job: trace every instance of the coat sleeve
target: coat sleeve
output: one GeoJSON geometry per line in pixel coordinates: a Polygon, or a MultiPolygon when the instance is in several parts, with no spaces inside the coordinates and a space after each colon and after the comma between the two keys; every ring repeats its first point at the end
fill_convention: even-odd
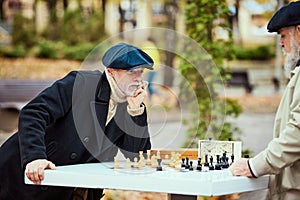
{"type": "Polygon", "coordinates": [[[299,76],[294,80],[295,82],[291,88],[287,88],[293,91],[292,99],[291,102],[282,102],[289,104],[290,110],[288,121],[283,130],[279,135],[279,137],[274,139],[269,143],[267,148],[252,159],[253,166],[258,176],[261,176],[267,174],[277,174],[286,167],[292,165],[296,161],[300,159],[300,81],[299,76]]]}
{"type": "Polygon", "coordinates": [[[18,129],[20,144],[21,163],[23,168],[28,163],[36,159],[47,159],[46,150],[44,138],[46,128],[57,120],[62,117],[71,109],[72,101],[72,94],[73,86],[77,71],[76,73],[75,71],[70,73],[65,77],[61,79],[56,81],[53,85],[47,88],[38,95],[23,108],[20,113],[18,129]]]}

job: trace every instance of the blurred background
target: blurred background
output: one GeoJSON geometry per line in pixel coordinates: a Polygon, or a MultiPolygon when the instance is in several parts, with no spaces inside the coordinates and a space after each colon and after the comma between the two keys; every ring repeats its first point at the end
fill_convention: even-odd
{"type": "MultiPolygon", "coordinates": [[[[226,101],[225,116],[216,108],[212,107],[212,102],[218,102],[220,98],[220,91],[208,89],[214,84],[216,74],[211,73],[208,77],[203,77],[199,74],[195,76],[192,65],[174,53],[158,49],[159,65],[154,80],[160,84],[153,85],[154,91],[148,101],[151,132],[160,137],[153,137],[153,148],[173,148],[188,147],[197,148],[197,140],[212,138],[218,140],[241,140],[243,144],[243,153],[253,156],[265,148],[272,137],[273,119],[283,91],[287,82],[283,70],[283,58],[278,45],[278,36],[268,33],[266,27],[269,20],[276,10],[292,1],[275,0],[163,0],[0,0],[0,145],[12,134],[17,131],[18,115],[21,108],[40,91],[55,80],[64,76],[71,70],[78,70],[86,57],[98,44],[112,37],[135,43],[125,33],[129,31],[147,28],[161,28],[171,30],[191,38],[204,48],[217,67],[225,84],[225,97],[221,96],[226,101]],[[183,91],[185,84],[175,85],[177,80],[174,70],[187,80],[199,99],[192,103],[183,91]],[[186,106],[178,106],[178,98],[185,99],[186,106]],[[198,116],[193,116],[193,104],[197,105],[198,116]],[[169,66],[164,68],[159,66],[169,66]]],[[[174,45],[177,40],[176,35],[168,34],[155,44],[174,45]]],[[[145,41],[153,36],[153,32],[147,31],[140,40],[145,41]]],[[[194,50],[186,48],[186,54],[194,50]]],[[[165,199],[164,195],[155,199],[165,199]]],[[[213,106],[223,106],[217,103],[213,106]]]]}

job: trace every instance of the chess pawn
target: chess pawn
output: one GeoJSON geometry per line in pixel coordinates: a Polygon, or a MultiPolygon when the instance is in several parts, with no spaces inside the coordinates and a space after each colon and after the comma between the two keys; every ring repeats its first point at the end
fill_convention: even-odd
{"type": "Polygon", "coordinates": [[[231,163],[230,166],[234,161],[234,154],[232,154],[231,157],[231,163]]]}
{"type": "Polygon", "coordinates": [[[157,152],[156,158],[157,156],[157,159],[160,159],[161,158],[159,149],[157,152]]]}
{"type": "Polygon", "coordinates": [[[164,159],[163,164],[170,165],[171,168],[172,166],[171,167],[172,164],[172,159],[171,161],[168,154],[166,154],[164,159]]]}
{"type": "Polygon", "coordinates": [[[214,170],[213,159],[212,155],[210,158],[210,161],[209,170],[214,170]]]}
{"type": "Polygon", "coordinates": [[[182,158],[182,161],[181,168],[185,168],[186,164],[185,166],[185,158],[182,158]]]}
{"type": "Polygon", "coordinates": [[[147,150],[147,154],[146,165],[151,165],[151,158],[150,160],[151,154],[151,150],[147,150]]]}
{"type": "Polygon", "coordinates": [[[154,154],[151,158],[151,165],[154,169],[155,168],[157,167],[157,160],[156,162],[157,159],[155,155],[154,154]]]}
{"type": "Polygon", "coordinates": [[[126,161],[126,168],[129,169],[131,168],[131,163],[129,158],[127,158],[126,161]]]}
{"type": "Polygon", "coordinates": [[[185,168],[188,169],[189,169],[189,158],[190,157],[186,156],[186,161],[185,168]]]}
{"type": "Polygon", "coordinates": [[[134,161],[133,167],[135,168],[138,168],[139,167],[138,163],[138,160],[135,156],[134,161]]]}
{"type": "Polygon", "coordinates": [[[216,155],[217,159],[217,163],[215,165],[215,169],[217,170],[221,170],[220,159],[220,155],[216,155]]]}
{"type": "Polygon", "coordinates": [[[201,158],[198,158],[198,162],[196,170],[201,171],[202,171],[202,169],[201,158]]]}
{"type": "Polygon", "coordinates": [[[138,163],[139,167],[145,167],[145,162],[144,157],[141,157],[138,163]]]}
{"type": "Polygon", "coordinates": [[[161,165],[162,159],[160,158],[158,158],[157,161],[158,164],[156,170],[158,171],[162,171],[162,166],[161,165]]]}
{"type": "Polygon", "coordinates": [[[119,160],[118,157],[115,156],[114,159],[114,169],[119,169],[120,168],[119,164],[119,160]]]}
{"type": "Polygon", "coordinates": [[[189,170],[192,171],[193,169],[193,161],[190,161],[189,170]]]}
{"type": "Polygon", "coordinates": [[[204,166],[209,167],[208,156],[209,155],[205,155],[205,161],[204,166]]]}

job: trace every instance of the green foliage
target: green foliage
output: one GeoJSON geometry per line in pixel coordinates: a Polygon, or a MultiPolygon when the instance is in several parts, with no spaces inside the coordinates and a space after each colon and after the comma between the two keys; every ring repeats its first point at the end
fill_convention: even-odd
{"type": "Polygon", "coordinates": [[[64,49],[64,58],[75,60],[78,60],[83,61],[86,57],[93,49],[95,46],[94,44],[90,43],[84,43],[74,46],[71,47],[67,46],[64,49]]]}
{"type": "Polygon", "coordinates": [[[26,18],[20,14],[16,14],[14,18],[12,39],[13,43],[12,47],[0,49],[0,55],[8,57],[23,57],[29,55],[44,58],[59,59],[63,58],[79,60],[84,60],[86,57],[94,47],[96,43],[100,42],[106,35],[104,31],[104,18],[102,13],[94,11],[88,14],[83,12],[83,10],[79,9],[78,10],[66,11],[62,17],[55,20],[51,20],[44,32],[40,35],[35,32],[35,25],[33,21],[26,18]]]}
{"type": "Polygon", "coordinates": [[[53,24],[49,24],[44,33],[43,34],[46,39],[57,41],[62,41],[69,45],[73,45],[78,44],[84,42],[93,42],[98,41],[105,36],[104,29],[104,21],[103,14],[98,12],[94,12],[89,15],[85,15],[82,10],[78,9],[76,10],[66,11],[63,17],[53,24]]]}
{"type": "Polygon", "coordinates": [[[27,48],[33,47],[36,43],[36,38],[35,27],[33,21],[28,19],[24,17],[20,14],[16,14],[15,13],[13,22],[12,41],[13,45],[22,45],[27,48]]]}
{"type": "Polygon", "coordinates": [[[198,99],[189,103],[192,110],[198,109],[200,116],[194,116],[194,118],[186,122],[188,128],[184,147],[196,147],[199,139],[206,139],[211,138],[221,140],[233,139],[233,132],[239,133],[239,129],[226,121],[226,116],[230,116],[237,117],[242,110],[240,105],[235,101],[228,99],[224,99],[219,97],[215,87],[220,84],[220,80],[225,80],[229,76],[225,72],[231,71],[224,64],[224,58],[230,59],[233,58],[234,53],[232,37],[232,33],[230,29],[229,16],[230,12],[225,0],[196,0],[192,1],[188,1],[185,9],[186,25],[187,34],[209,53],[204,55],[197,54],[191,58],[195,49],[186,48],[184,57],[189,54],[189,63],[182,59],[180,66],[181,73],[189,82],[181,86],[186,89],[190,84],[194,92],[198,99]],[[228,31],[228,40],[217,39],[215,32],[218,27],[228,31]],[[199,66],[192,66],[194,60],[199,66]],[[204,74],[198,72],[201,65],[200,71],[204,74]]]}
{"type": "Polygon", "coordinates": [[[58,45],[58,43],[56,43],[49,41],[41,41],[43,42],[39,42],[39,50],[36,56],[42,58],[46,58],[55,59],[59,58],[59,53],[58,53],[61,45],[58,45]]]}
{"type": "Polygon", "coordinates": [[[28,54],[27,53],[26,49],[23,44],[22,46],[21,44],[19,45],[17,45],[10,47],[1,48],[0,51],[0,55],[5,56],[3,57],[15,58],[24,57],[28,54]]]}
{"type": "Polygon", "coordinates": [[[275,57],[274,47],[270,45],[264,45],[253,48],[247,48],[239,47],[235,47],[234,51],[235,51],[236,58],[242,60],[267,60],[275,57]]]}

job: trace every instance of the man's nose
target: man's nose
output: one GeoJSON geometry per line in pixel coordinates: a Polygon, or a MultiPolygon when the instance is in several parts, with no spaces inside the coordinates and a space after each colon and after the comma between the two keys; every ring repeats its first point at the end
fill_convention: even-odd
{"type": "Polygon", "coordinates": [[[136,81],[141,82],[143,79],[143,74],[141,73],[139,74],[135,77],[135,79],[136,81]]]}
{"type": "Polygon", "coordinates": [[[280,44],[279,44],[281,48],[284,48],[284,43],[282,39],[280,39],[280,44]]]}

